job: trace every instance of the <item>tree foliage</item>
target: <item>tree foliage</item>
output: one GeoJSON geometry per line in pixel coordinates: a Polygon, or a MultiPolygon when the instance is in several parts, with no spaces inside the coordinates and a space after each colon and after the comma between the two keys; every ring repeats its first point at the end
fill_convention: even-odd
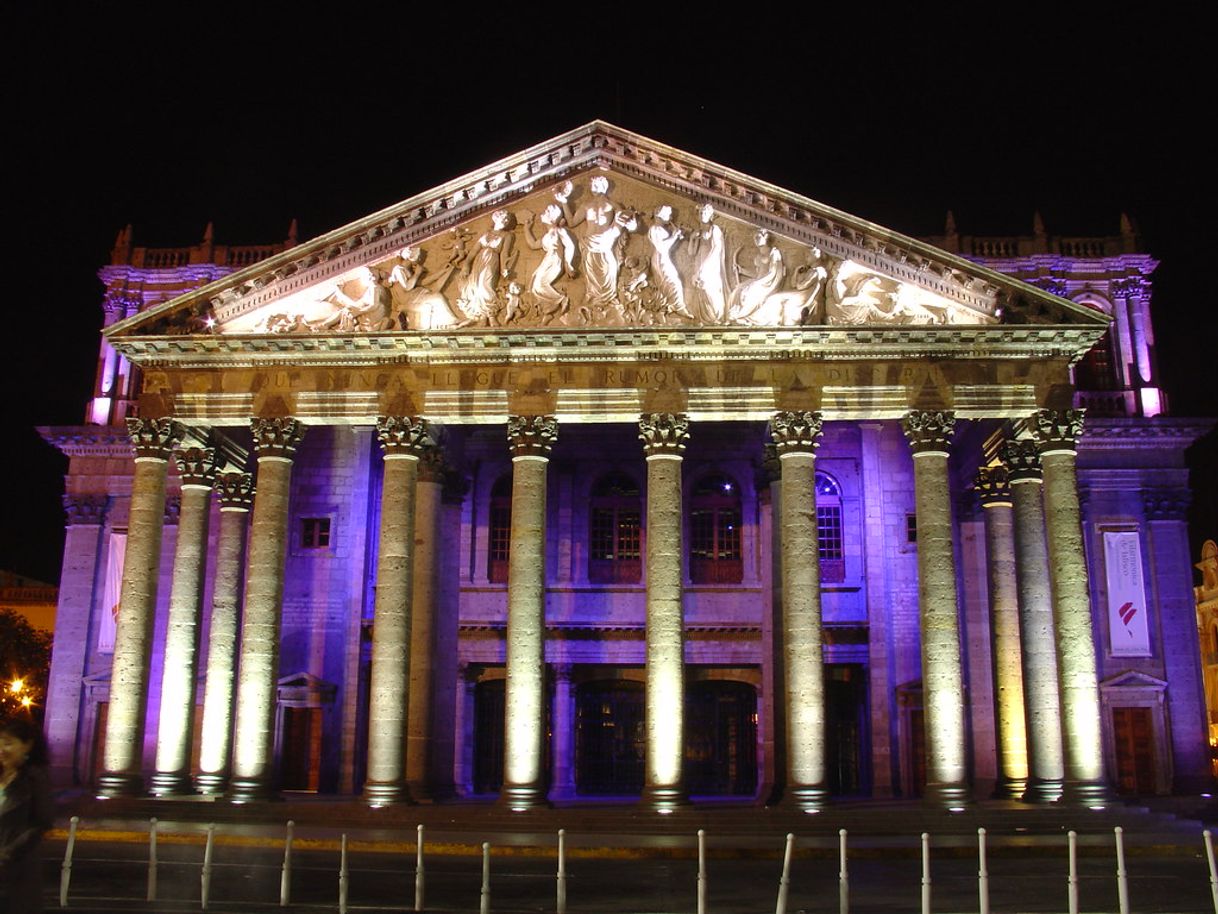
{"type": "Polygon", "coordinates": [[[52,639],[48,633],[33,628],[23,616],[8,608],[0,608],[0,678],[0,719],[30,714],[40,721],[42,716],[49,673],[52,639]],[[13,683],[18,680],[22,683],[20,689],[13,689],[13,683]],[[30,698],[30,705],[24,705],[21,698],[30,698]]]}

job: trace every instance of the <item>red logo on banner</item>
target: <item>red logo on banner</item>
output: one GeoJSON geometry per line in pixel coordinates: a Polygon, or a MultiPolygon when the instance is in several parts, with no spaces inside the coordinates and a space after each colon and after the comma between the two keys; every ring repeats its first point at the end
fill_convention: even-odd
{"type": "Polygon", "coordinates": [[[1133,606],[1132,602],[1126,602],[1119,608],[1118,613],[1127,629],[1129,628],[1130,623],[1135,616],[1138,610],[1133,606]]]}

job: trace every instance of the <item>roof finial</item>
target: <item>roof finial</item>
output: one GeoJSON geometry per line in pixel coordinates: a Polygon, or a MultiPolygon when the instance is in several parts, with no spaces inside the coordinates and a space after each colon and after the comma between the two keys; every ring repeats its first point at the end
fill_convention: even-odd
{"type": "Polygon", "coordinates": [[[297,245],[298,231],[298,223],[295,217],[291,219],[287,236],[287,244],[289,247],[297,245]]]}
{"type": "Polygon", "coordinates": [[[211,244],[214,240],[214,227],[213,222],[209,221],[206,226],[203,237],[203,244],[211,244]]]}
{"type": "Polygon", "coordinates": [[[1035,210],[1033,217],[1033,234],[1039,237],[1044,236],[1046,233],[1044,222],[1039,210],[1035,210]]]}
{"type": "Polygon", "coordinates": [[[949,209],[946,214],[945,227],[945,234],[950,236],[957,234],[957,227],[953,212],[953,211],[949,209]]]}

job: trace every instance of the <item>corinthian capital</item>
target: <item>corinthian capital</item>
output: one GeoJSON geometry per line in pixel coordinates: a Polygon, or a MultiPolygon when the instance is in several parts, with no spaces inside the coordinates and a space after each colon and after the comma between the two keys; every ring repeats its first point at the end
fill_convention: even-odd
{"type": "Polygon", "coordinates": [[[376,423],[377,435],[386,458],[397,457],[408,457],[419,458],[424,450],[435,443],[427,420],[418,417],[404,416],[383,416],[378,418],[376,423]]]}
{"type": "Polygon", "coordinates": [[[1081,436],[1083,429],[1084,411],[1080,409],[1069,409],[1057,410],[1043,409],[1035,413],[1031,418],[1030,427],[1042,455],[1057,452],[1075,453],[1077,439],[1081,436]]]}
{"type": "Polygon", "coordinates": [[[512,416],[508,418],[507,431],[507,438],[513,457],[547,457],[558,436],[558,424],[555,416],[512,416]]]}
{"type": "Polygon", "coordinates": [[[88,494],[67,493],[63,494],[63,505],[68,526],[81,525],[101,525],[104,518],[107,501],[107,496],[98,494],[88,494]]]}
{"type": "Polygon", "coordinates": [[[781,411],[774,414],[769,423],[769,432],[779,456],[792,453],[814,453],[819,446],[822,435],[823,418],[819,412],[809,411],[781,411]]]}
{"type": "Polygon", "coordinates": [[[250,422],[258,458],[266,457],[291,459],[294,455],[295,450],[304,436],[305,428],[298,420],[291,418],[253,418],[250,422]]]}
{"type": "Polygon", "coordinates": [[[214,448],[186,448],[175,453],[174,458],[182,486],[191,486],[211,488],[214,484],[218,467],[214,448]]]}
{"type": "Polygon", "coordinates": [[[234,473],[221,474],[216,480],[215,489],[219,498],[221,511],[249,511],[252,505],[254,490],[253,477],[248,473],[234,473]]]}
{"type": "Polygon", "coordinates": [[[185,435],[185,428],[176,420],[169,418],[158,419],[136,418],[126,418],[128,433],[135,451],[137,459],[155,459],[168,461],[175,447],[185,435]]]}
{"type": "Polygon", "coordinates": [[[1042,471],[1039,453],[1036,443],[1032,440],[1022,439],[1008,441],[1001,447],[1000,456],[1007,470],[1010,482],[1042,482],[1042,471]]]}
{"type": "Polygon", "coordinates": [[[914,410],[906,414],[902,421],[903,431],[914,455],[937,453],[947,455],[951,439],[954,433],[955,417],[953,412],[947,411],[914,410]]]}
{"type": "Polygon", "coordinates": [[[639,438],[643,441],[645,455],[649,458],[655,456],[681,456],[685,447],[685,442],[689,437],[688,429],[689,421],[685,414],[658,413],[650,413],[641,415],[639,422],[640,433],[639,438]]]}
{"type": "Polygon", "coordinates": [[[984,467],[979,469],[974,480],[974,488],[982,507],[992,507],[1011,504],[1011,496],[1007,471],[1002,467],[984,467]]]}

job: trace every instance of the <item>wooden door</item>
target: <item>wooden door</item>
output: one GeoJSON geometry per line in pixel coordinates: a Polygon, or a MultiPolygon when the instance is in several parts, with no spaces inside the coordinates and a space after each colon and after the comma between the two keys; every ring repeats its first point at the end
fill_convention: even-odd
{"type": "Polygon", "coordinates": [[[1115,707],[1112,712],[1117,772],[1117,791],[1126,795],[1145,795],[1155,793],[1155,778],[1152,710],[1144,707],[1115,707]]]}

